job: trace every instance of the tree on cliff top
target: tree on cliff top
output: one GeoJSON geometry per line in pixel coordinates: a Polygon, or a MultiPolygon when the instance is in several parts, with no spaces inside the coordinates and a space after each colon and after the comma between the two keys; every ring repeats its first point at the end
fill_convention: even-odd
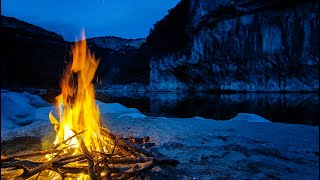
{"type": "Polygon", "coordinates": [[[186,31],[186,27],[188,19],[189,4],[189,0],[182,0],[172,9],[168,11],[170,12],[164,18],[157,22],[151,30],[149,34],[143,47],[147,48],[149,52],[153,55],[160,56],[165,55],[169,53],[181,51],[182,49],[186,47],[187,42],[189,41],[189,37],[186,31]]]}

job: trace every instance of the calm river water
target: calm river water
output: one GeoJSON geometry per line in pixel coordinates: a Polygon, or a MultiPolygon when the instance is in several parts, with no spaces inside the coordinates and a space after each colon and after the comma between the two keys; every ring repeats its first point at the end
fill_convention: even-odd
{"type": "Polygon", "coordinates": [[[320,117],[320,99],[318,94],[306,93],[258,93],[220,94],[198,93],[183,93],[167,92],[145,93],[114,92],[111,94],[100,92],[96,96],[97,99],[104,102],[117,102],[129,107],[133,107],[138,109],[146,114],[153,116],[180,117],[189,118],[197,116],[219,120],[226,120],[234,117],[239,113],[255,113],[273,122],[278,122],[298,124],[319,125],[320,117]]]}

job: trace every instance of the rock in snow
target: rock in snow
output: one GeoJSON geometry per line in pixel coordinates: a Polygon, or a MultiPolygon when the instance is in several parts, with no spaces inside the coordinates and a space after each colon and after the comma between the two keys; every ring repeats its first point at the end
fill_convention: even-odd
{"type": "Polygon", "coordinates": [[[123,114],[117,117],[118,118],[122,118],[126,116],[133,118],[143,118],[141,119],[146,118],[147,118],[147,116],[140,113],[126,113],[128,114],[123,114]]]}
{"type": "Polygon", "coordinates": [[[133,108],[128,108],[118,103],[104,103],[100,101],[96,100],[98,101],[96,101],[99,108],[101,114],[114,113],[140,113],[137,109],[133,108]]]}
{"type": "Polygon", "coordinates": [[[272,122],[260,116],[255,114],[245,113],[241,113],[237,114],[234,118],[230,119],[230,121],[239,121],[254,122],[268,122],[268,123],[272,122]]]}
{"type": "MultiPolygon", "coordinates": [[[[175,118],[147,117],[134,108],[127,108],[117,103],[107,104],[97,101],[102,115],[102,125],[107,127],[117,135],[150,136],[150,141],[156,143],[155,150],[167,157],[176,159],[181,162],[169,176],[178,179],[275,179],[317,179],[319,174],[319,159],[316,155],[319,151],[319,127],[294,124],[271,123],[259,116],[253,114],[241,113],[229,121],[221,121],[206,119],[198,117],[192,118],[175,118]]],[[[53,128],[48,119],[48,113],[54,106],[36,107],[44,104],[43,100],[24,93],[16,93],[1,91],[1,124],[7,126],[1,126],[1,141],[20,136],[35,136],[42,137],[50,132],[53,128]]]]}

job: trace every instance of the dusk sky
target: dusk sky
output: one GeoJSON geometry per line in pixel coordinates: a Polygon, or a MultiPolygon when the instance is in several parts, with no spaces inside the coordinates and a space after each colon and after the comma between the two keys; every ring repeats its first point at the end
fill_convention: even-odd
{"type": "Polygon", "coordinates": [[[155,23],[167,14],[169,9],[173,8],[180,0],[90,0],[2,0],[2,15],[16,18],[41,27],[50,31],[56,32],[64,37],[67,41],[73,41],[79,36],[81,28],[85,28],[86,36],[88,38],[100,36],[117,36],[125,38],[139,38],[147,36],[154,23],[155,23]]]}

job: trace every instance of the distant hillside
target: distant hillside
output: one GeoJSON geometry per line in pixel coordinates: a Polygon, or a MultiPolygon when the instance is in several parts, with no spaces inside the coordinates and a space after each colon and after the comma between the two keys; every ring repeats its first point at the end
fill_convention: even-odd
{"type": "MultiPolygon", "coordinates": [[[[31,24],[21,21],[16,18],[1,16],[1,48],[0,59],[2,63],[1,67],[2,87],[30,87],[53,88],[58,88],[60,79],[64,68],[66,64],[65,62],[69,62],[72,57],[70,50],[73,43],[65,41],[62,36],[31,24]]],[[[106,86],[114,84],[124,84],[136,82],[148,83],[149,73],[149,66],[147,58],[144,57],[139,47],[144,41],[144,39],[124,39],[116,37],[99,37],[86,40],[90,49],[100,61],[97,72],[97,75],[101,81],[101,86],[106,86]]]]}
{"type": "Polygon", "coordinates": [[[114,50],[118,50],[131,48],[136,49],[140,48],[141,44],[145,42],[145,40],[144,38],[132,39],[125,39],[118,37],[111,36],[107,36],[103,37],[99,37],[86,39],[89,46],[91,46],[101,48],[108,48],[114,50]]]}
{"type": "Polygon", "coordinates": [[[60,42],[64,42],[64,41],[63,37],[53,32],[51,32],[39,27],[17,19],[12,17],[1,16],[1,27],[5,28],[1,30],[4,33],[9,33],[7,32],[13,30],[16,35],[17,36],[21,37],[26,36],[24,37],[32,36],[46,38],[52,41],[60,42]]]}
{"type": "Polygon", "coordinates": [[[2,87],[19,87],[24,86],[47,87],[58,87],[59,78],[62,72],[65,60],[67,60],[67,42],[59,35],[28,23],[9,17],[1,16],[1,52],[0,57],[1,63],[1,75],[2,79],[1,83],[2,87]]]}

